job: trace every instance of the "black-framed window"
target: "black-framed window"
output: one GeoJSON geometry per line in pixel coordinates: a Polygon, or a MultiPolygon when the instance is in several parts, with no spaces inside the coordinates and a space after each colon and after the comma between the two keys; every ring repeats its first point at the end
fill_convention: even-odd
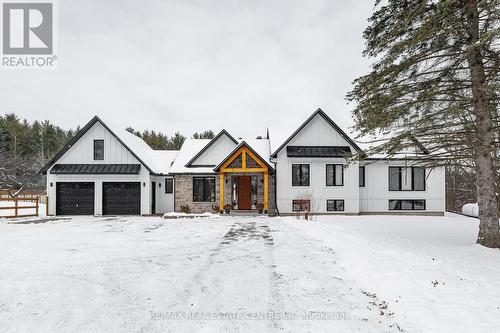
{"type": "Polygon", "coordinates": [[[360,166],[359,169],[359,187],[365,187],[365,166],[360,166]]]}
{"type": "Polygon", "coordinates": [[[401,200],[389,200],[389,210],[425,210],[426,208],[426,202],[427,201],[418,199],[416,200],[413,199],[409,200],[403,199],[401,200]]]}
{"type": "Polygon", "coordinates": [[[215,177],[193,177],[193,202],[215,202],[215,177]]]}
{"type": "Polygon", "coordinates": [[[343,186],[344,184],[344,168],[342,164],[327,164],[326,167],[326,186],[343,186]]]}
{"type": "Polygon", "coordinates": [[[389,167],[389,191],[401,191],[402,189],[402,168],[400,167],[389,167]]]}
{"type": "Polygon", "coordinates": [[[309,211],[310,211],[310,200],[292,200],[292,211],[296,212],[309,211]]]}
{"type": "Polygon", "coordinates": [[[389,191],[425,191],[426,184],[425,179],[425,167],[397,167],[389,166],[389,174],[388,178],[389,182],[389,191]]]}
{"type": "Polygon", "coordinates": [[[104,160],[104,140],[94,140],[94,160],[104,160]]]}
{"type": "Polygon", "coordinates": [[[172,194],[173,192],[173,178],[165,178],[165,194],[172,194]]]}
{"type": "Polygon", "coordinates": [[[310,184],[310,165],[308,164],[292,164],[292,186],[309,186],[310,184]]]}
{"type": "Polygon", "coordinates": [[[425,183],[425,168],[421,167],[412,167],[412,190],[417,191],[425,191],[426,184],[425,183]]]}
{"type": "Polygon", "coordinates": [[[327,200],[327,211],[344,211],[344,200],[327,200]]]}

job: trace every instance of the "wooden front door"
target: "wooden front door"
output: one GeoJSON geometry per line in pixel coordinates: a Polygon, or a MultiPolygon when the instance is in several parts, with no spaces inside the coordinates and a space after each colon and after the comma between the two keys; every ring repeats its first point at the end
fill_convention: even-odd
{"type": "Polygon", "coordinates": [[[247,210],[251,209],[251,196],[252,192],[251,183],[251,176],[238,176],[238,209],[241,210],[247,210]]]}

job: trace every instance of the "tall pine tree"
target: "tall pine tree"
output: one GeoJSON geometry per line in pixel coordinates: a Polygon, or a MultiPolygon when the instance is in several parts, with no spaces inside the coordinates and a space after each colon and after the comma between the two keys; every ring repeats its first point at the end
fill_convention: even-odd
{"type": "Polygon", "coordinates": [[[356,102],[354,113],[357,129],[363,134],[378,135],[391,132],[393,139],[380,142],[375,151],[385,150],[396,143],[403,143],[410,134],[423,143],[437,160],[473,160],[476,175],[477,197],[479,208],[480,226],[477,242],[487,247],[500,248],[498,201],[495,193],[500,164],[499,126],[500,20],[500,0],[388,0],[384,6],[377,0],[374,12],[364,33],[366,44],[364,55],[375,59],[370,73],[355,80],[353,89],[348,95],[348,100],[356,102]]]}

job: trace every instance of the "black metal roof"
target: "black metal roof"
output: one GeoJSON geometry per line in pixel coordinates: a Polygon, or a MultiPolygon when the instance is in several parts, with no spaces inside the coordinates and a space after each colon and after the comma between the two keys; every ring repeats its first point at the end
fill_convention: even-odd
{"type": "Polygon", "coordinates": [[[346,146],[287,146],[286,148],[288,157],[346,157],[351,156],[351,151],[350,147],[346,146]]]}
{"type": "Polygon", "coordinates": [[[55,164],[49,173],[54,174],[138,174],[140,170],[141,166],[140,164],[55,164]]]}

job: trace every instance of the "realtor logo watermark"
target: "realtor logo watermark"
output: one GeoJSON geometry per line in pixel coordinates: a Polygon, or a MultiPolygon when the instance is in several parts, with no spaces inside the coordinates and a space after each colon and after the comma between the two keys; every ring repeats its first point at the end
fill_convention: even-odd
{"type": "Polygon", "coordinates": [[[51,68],[55,68],[57,64],[57,57],[55,53],[56,39],[55,13],[54,8],[55,6],[54,1],[36,1],[24,2],[17,0],[1,0],[2,35],[2,53],[1,68],[6,69],[51,68]]]}

